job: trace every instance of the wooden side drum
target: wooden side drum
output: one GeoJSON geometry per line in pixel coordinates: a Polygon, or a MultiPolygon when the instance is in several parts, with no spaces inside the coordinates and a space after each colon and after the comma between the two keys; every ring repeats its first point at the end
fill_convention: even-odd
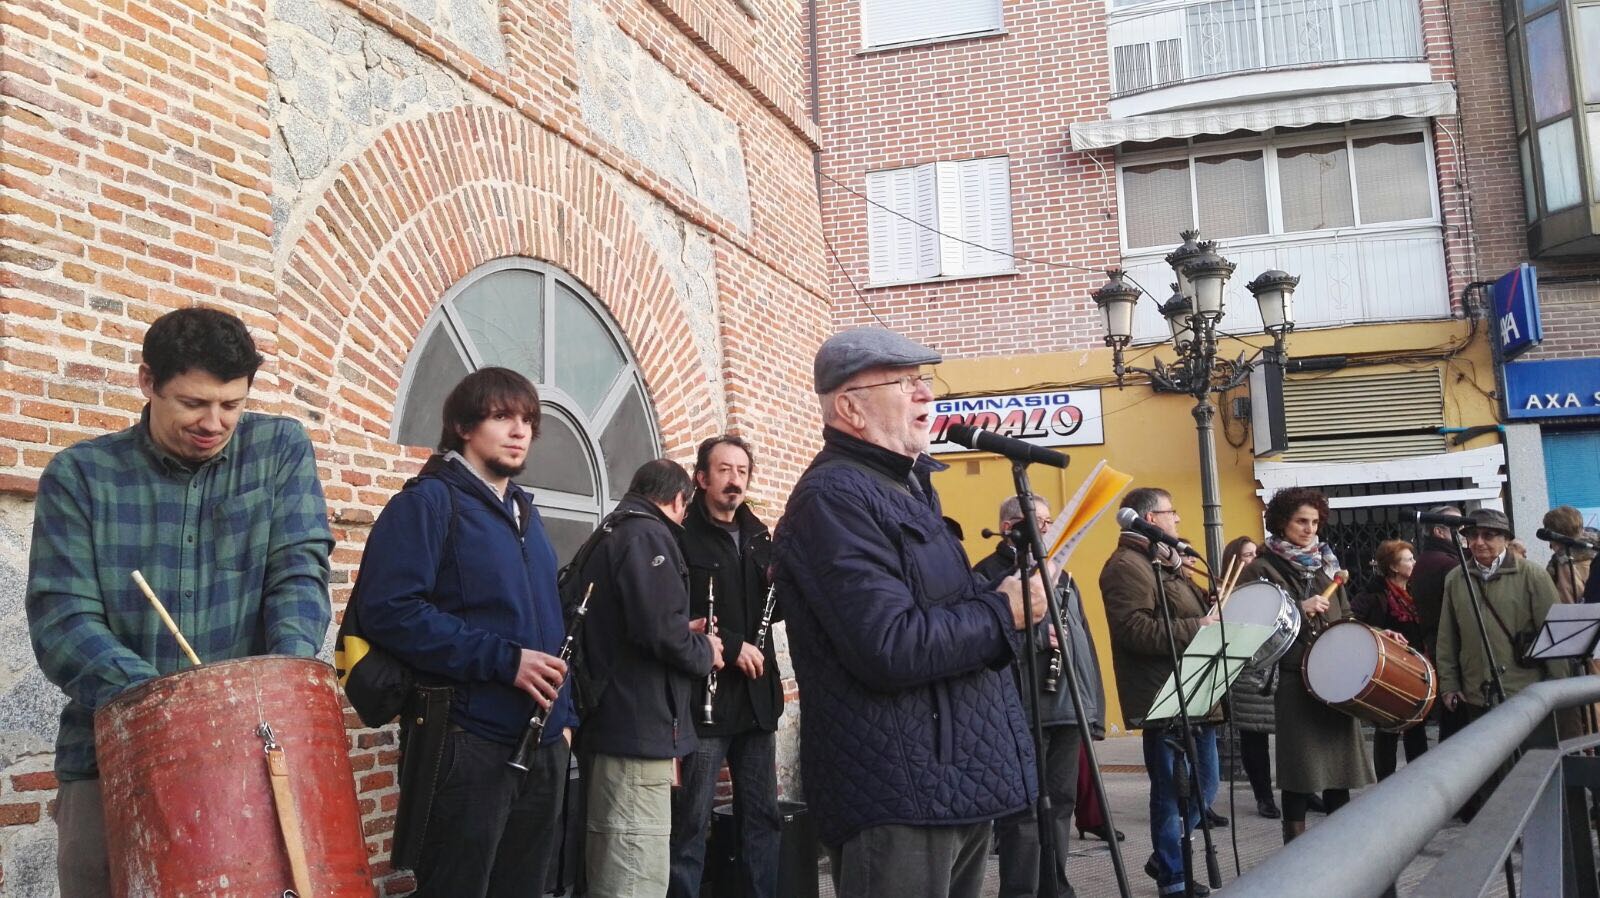
{"type": "Polygon", "coordinates": [[[1305,654],[1302,671],[1307,689],[1318,700],[1387,731],[1400,732],[1425,721],[1437,695],[1437,679],[1434,668],[1422,653],[1359,621],[1340,621],[1323,630],[1305,654]]]}
{"type": "Polygon", "coordinates": [[[349,758],[341,704],[331,666],[313,659],[265,656],[209,664],[161,677],[126,691],[95,713],[95,732],[113,889],[117,898],[176,898],[182,896],[281,896],[294,885],[259,726],[267,722],[284,753],[313,895],[319,898],[372,898],[374,892],[349,758]]]}

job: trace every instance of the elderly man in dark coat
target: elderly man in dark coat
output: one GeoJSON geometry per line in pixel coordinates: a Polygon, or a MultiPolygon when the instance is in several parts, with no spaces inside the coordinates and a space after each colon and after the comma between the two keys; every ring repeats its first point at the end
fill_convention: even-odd
{"type": "MultiPolygon", "coordinates": [[[[1046,688],[1044,677],[1051,659],[1050,640],[1055,630],[1044,623],[1037,628],[1037,690],[1045,752],[1045,787],[1050,798],[1056,850],[1056,882],[1053,890],[1043,893],[1068,898],[1076,894],[1066,875],[1065,863],[1078,796],[1079,758],[1084,738],[1104,738],[1105,697],[1096,651],[1088,631],[1081,598],[1069,575],[1061,575],[1057,594],[1070,644],[1060,660],[1071,665],[1073,681],[1078,684],[1090,732],[1086,734],[1081,726],[1064,676],[1053,692],[1046,688]]],[[[1040,893],[1040,848],[1036,814],[1026,812],[996,821],[1000,866],[1000,898],[1033,898],[1040,893]]],[[[1017,548],[1010,538],[1001,540],[995,551],[973,568],[986,582],[995,583],[1017,568],[1017,548]]],[[[1010,536],[1024,521],[1020,500],[1014,496],[1003,501],[999,514],[1001,532],[1010,536]]],[[[1048,531],[1051,520],[1050,508],[1036,496],[1036,517],[1041,533],[1048,531]]],[[[1020,690],[1029,683],[1021,665],[1012,667],[1020,690]]]]}
{"type": "Polygon", "coordinates": [[[941,361],[938,353],[884,329],[860,328],[839,333],[824,343],[815,359],[815,383],[824,416],[824,448],[796,485],[775,536],[778,600],[785,613],[801,700],[801,762],[806,791],[823,842],[832,854],[837,894],[844,898],[875,898],[892,895],[977,897],[982,887],[992,819],[1025,810],[1037,795],[1034,753],[1019,696],[1008,669],[1022,649],[1020,630],[1044,616],[1044,592],[1036,577],[1027,588],[1014,576],[992,589],[973,574],[964,551],[947,527],[928,475],[944,467],[928,457],[932,379],[918,368],[941,361]]]}

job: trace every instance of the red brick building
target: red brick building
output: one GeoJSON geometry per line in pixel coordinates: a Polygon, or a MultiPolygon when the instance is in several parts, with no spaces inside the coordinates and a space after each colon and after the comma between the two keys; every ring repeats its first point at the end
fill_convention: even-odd
{"type": "MultiPolygon", "coordinates": [[[[662,453],[686,461],[700,438],[732,427],[760,447],[756,493],[772,519],[816,441],[808,359],[831,326],[811,158],[818,136],[805,104],[801,20],[780,0],[0,0],[0,310],[0,593],[10,646],[0,666],[0,862],[8,895],[49,895],[54,891],[51,748],[60,696],[30,662],[21,608],[35,477],[57,449],[132,423],[143,405],[134,381],[144,327],[170,308],[206,303],[243,316],[268,360],[252,391],[255,407],[300,418],[313,435],[337,539],[333,602],[342,607],[368,526],[436,439],[438,400],[466,369],[491,363],[520,368],[542,386],[549,423],[528,472],[559,548],[569,551],[618,496],[637,463],[662,453]]],[[[393,728],[349,734],[370,848],[389,895],[410,887],[385,864],[395,808],[393,728]]]]}

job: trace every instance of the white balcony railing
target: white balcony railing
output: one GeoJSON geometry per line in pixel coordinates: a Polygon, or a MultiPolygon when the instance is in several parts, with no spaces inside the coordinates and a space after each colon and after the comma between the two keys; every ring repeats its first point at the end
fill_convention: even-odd
{"type": "Polygon", "coordinates": [[[1112,14],[1109,30],[1113,70],[1113,99],[1179,84],[1240,73],[1361,63],[1415,61],[1423,57],[1422,35],[1417,0],[1209,0],[1205,2],[1160,0],[1112,14]]]}
{"type": "MultiPolygon", "coordinates": [[[[1329,236],[1244,238],[1219,241],[1219,251],[1238,267],[1225,288],[1223,332],[1245,335],[1261,333],[1260,311],[1244,286],[1263,270],[1280,269],[1302,278],[1293,298],[1296,328],[1302,328],[1448,317],[1451,308],[1442,235],[1437,225],[1363,232],[1351,231],[1329,236]]],[[[1173,274],[1162,258],[1170,249],[1124,256],[1123,268],[1147,291],[1163,302],[1169,295],[1173,274]]],[[[1148,343],[1169,339],[1170,333],[1155,304],[1144,298],[1136,308],[1133,342],[1148,343]]]]}

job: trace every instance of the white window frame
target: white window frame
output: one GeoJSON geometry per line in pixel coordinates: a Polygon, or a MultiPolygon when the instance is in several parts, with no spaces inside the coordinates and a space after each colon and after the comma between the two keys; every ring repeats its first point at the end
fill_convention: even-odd
{"type": "MultiPolygon", "coordinates": [[[[868,256],[867,287],[880,287],[1017,274],[1014,257],[1014,223],[1011,206],[1011,159],[1005,154],[871,171],[866,174],[866,217],[868,256]],[[1003,191],[982,193],[988,200],[977,211],[978,221],[970,220],[967,201],[973,195],[964,188],[965,181],[980,165],[1000,162],[1005,181],[1003,191]],[[894,276],[899,267],[892,246],[875,238],[874,222],[885,221],[914,240],[915,272],[904,276],[894,276]],[[913,195],[911,216],[880,201],[886,198],[876,178],[909,178],[913,195]],[[975,253],[981,254],[978,259],[968,258],[975,253]],[[926,209],[926,219],[918,214],[926,209]],[[981,256],[993,256],[987,262],[981,256]]],[[[996,185],[984,184],[985,192],[996,185]]]]}
{"type": "Polygon", "coordinates": [[[884,41],[874,42],[869,21],[869,5],[891,6],[891,11],[881,11],[880,15],[890,14],[896,6],[908,7],[901,12],[909,12],[919,19],[928,19],[932,17],[931,10],[938,9],[944,0],[937,0],[932,4],[916,0],[860,0],[858,20],[861,34],[861,47],[859,52],[866,53],[957,40],[964,40],[1005,34],[1003,0],[971,0],[993,7],[992,25],[986,27],[930,33],[884,41]]]}
{"type": "MultiPolygon", "coordinates": [[[[1145,255],[1166,245],[1130,246],[1127,242],[1127,206],[1124,191],[1124,172],[1127,167],[1174,161],[1188,162],[1193,220],[1186,226],[1199,227],[1199,202],[1194,174],[1196,158],[1260,149],[1264,155],[1268,232],[1226,238],[1229,243],[1259,244],[1284,239],[1300,240],[1318,236],[1331,237],[1355,233],[1371,234],[1391,230],[1411,230],[1424,225],[1441,225],[1437,154],[1432,135],[1427,122],[1410,121],[1401,123],[1350,124],[1312,130],[1276,131],[1237,140],[1196,143],[1190,138],[1183,147],[1118,154],[1116,186],[1119,215],[1119,244],[1123,255],[1145,255]],[[1424,153],[1428,166],[1430,214],[1422,218],[1367,224],[1362,223],[1354,141],[1365,138],[1421,133],[1424,153]],[[1283,231],[1282,198],[1277,152],[1281,149],[1332,142],[1343,139],[1345,146],[1355,224],[1351,226],[1290,232],[1283,231]]],[[[1171,244],[1176,244],[1183,223],[1173,223],[1171,244]]]]}

